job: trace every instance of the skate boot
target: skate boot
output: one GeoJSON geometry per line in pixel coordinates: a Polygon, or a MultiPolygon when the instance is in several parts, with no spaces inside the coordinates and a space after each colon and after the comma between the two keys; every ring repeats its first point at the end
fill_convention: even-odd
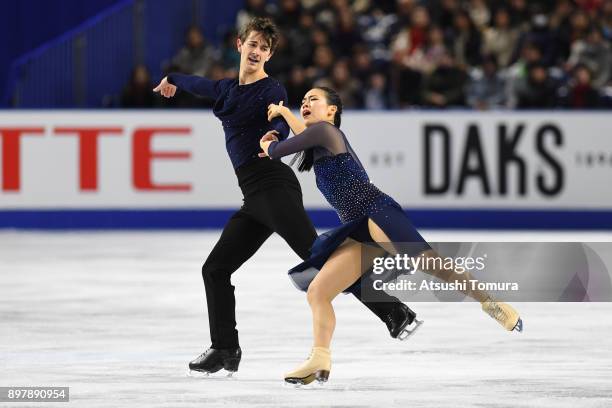
{"type": "Polygon", "coordinates": [[[399,339],[401,341],[405,340],[415,332],[423,323],[423,321],[416,319],[416,313],[403,303],[399,303],[384,317],[384,321],[390,333],[391,337],[399,339]]]}
{"type": "Polygon", "coordinates": [[[214,373],[222,369],[229,371],[228,377],[237,371],[241,358],[241,351],[240,347],[229,349],[215,349],[211,347],[195,359],[189,363],[189,369],[193,371],[209,374],[214,373]]]}
{"type": "Polygon", "coordinates": [[[287,383],[303,385],[309,384],[316,379],[320,383],[325,383],[328,379],[331,367],[331,353],[328,348],[320,347],[313,347],[309,359],[292,372],[285,374],[284,378],[287,383]]]}
{"type": "Polygon", "coordinates": [[[489,298],[484,302],[482,304],[482,310],[488,314],[504,327],[507,331],[514,331],[522,332],[523,328],[523,323],[517,311],[511,306],[505,303],[495,301],[489,298]]]}

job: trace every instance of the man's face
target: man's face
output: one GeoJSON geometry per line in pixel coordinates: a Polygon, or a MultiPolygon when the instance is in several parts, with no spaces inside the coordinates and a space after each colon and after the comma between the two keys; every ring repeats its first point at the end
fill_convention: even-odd
{"type": "Polygon", "coordinates": [[[240,62],[241,71],[252,73],[262,70],[265,62],[269,60],[272,55],[271,49],[269,44],[261,33],[256,31],[251,31],[243,43],[239,38],[237,41],[237,48],[241,55],[240,62]]]}

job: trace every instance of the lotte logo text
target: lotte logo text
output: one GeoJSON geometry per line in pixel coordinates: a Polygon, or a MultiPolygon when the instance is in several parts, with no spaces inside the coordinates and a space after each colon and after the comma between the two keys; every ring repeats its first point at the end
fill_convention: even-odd
{"type": "MultiPolygon", "coordinates": [[[[155,183],[152,176],[152,164],[154,160],[187,160],[191,158],[191,153],[184,151],[153,151],[152,142],[155,136],[159,135],[180,137],[191,135],[191,127],[141,127],[135,129],[132,134],[131,144],[132,150],[132,181],[134,189],[144,191],[191,191],[191,184],[165,184],[155,183]]],[[[102,137],[115,137],[123,135],[123,127],[54,127],[52,131],[54,137],[78,137],[79,177],[79,187],[81,191],[96,191],[98,187],[98,140],[102,137]]],[[[44,135],[46,129],[42,127],[0,127],[0,137],[2,145],[2,172],[1,185],[2,191],[18,192],[20,188],[21,162],[21,138],[26,137],[40,137],[44,135]]]]}

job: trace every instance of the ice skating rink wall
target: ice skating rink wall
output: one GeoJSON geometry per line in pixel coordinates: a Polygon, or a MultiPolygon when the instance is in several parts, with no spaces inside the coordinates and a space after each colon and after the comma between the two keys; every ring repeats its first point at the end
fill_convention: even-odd
{"type": "MultiPolygon", "coordinates": [[[[568,112],[450,112],[405,111],[401,112],[348,112],[343,115],[342,128],[376,185],[396,199],[408,211],[418,227],[436,228],[612,229],[612,117],[606,113],[568,112]]],[[[225,149],[223,132],[217,119],[209,111],[44,111],[0,112],[0,228],[219,228],[240,205],[241,195],[225,149]]],[[[337,218],[316,187],[313,173],[303,173],[299,175],[304,195],[304,202],[318,228],[337,224],[337,218]]]]}

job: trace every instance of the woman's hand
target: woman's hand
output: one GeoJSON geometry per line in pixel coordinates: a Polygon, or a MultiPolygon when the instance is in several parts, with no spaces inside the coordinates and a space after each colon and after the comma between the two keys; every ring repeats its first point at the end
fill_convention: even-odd
{"type": "Polygon", "coordinates": [[[266,133],[260,140],[260,146],[263,152],[258,154],[259,157],[267,157],[268,155],[268,148],[270,144],[276,141],[279,141],[278,136],[277,138],[278,132],[275,130],[271,130],[266,133]]]}
{"type": "Polygon", "coordinates": [[[268,121],[270,121],[274,118],[279,116],[283,116],[283,111],[288,109],[287,107],[283,106],[283,101],[280,101],[279,104],[270,104],[268,107],[268,121]]]}

